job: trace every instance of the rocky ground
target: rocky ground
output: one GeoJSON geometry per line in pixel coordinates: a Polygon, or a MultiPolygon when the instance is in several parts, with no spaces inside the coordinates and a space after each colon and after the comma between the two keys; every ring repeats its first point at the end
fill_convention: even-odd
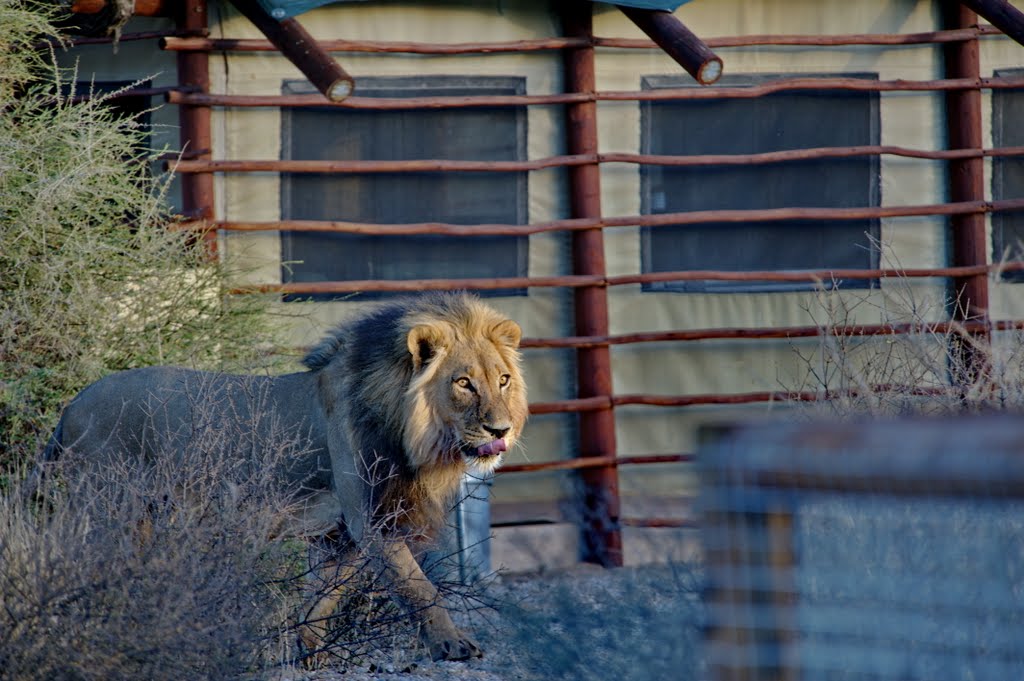
{"type": "Polygon", "coordinates": [[[699,576],[693,565],[678,565],[607,570],[586,564],[562,571],[528,575],[499,576],[485,590],[486,597],[497,604],[496,609],[456,616],[459,624],[473,633],[486,654],[483,658],[466,662],[432,662],[419,652],[408,653],[409,640],[396,639],[392,653],[376,653],[354,665],[337,664],[314,672],[286,671],[276,681],[434,681],[442,678],[463,681],[538,681],[550,679],[588,680],[609,679],[619,681],[696,678],[698,674],[697,647],[701,614],[698,592],[699,576]]]}

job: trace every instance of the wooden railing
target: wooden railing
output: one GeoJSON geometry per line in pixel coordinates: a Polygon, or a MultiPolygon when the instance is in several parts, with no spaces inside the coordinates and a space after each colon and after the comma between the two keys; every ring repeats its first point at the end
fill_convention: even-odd
{"type": "MultiPolygon", "coordinates": [[[[533,414],[577,413],[581,416],[579,457],[571,460],[505,466],[508,473],[523,474],[547,470],[579,471],[586,484],[586,558],[609,565],[621,563],[621,526],[688,526],[687,520],[621,518],[618,507],[617,474],[618,466],[691,461],[690,453],[618,457],[614,433],[614,408],[625,405],[673,406],[827,399],[829,394],[779,391],[696,395],[620,395],[612,391],[609,349],[613,345],[731,339],[805,338],[829,333],[864,336],[927,332],[943,334],[955,329],[974,334],[1024,328],[1024,321],[991,321],[987,315],[987,281],[992,272],[1024,270],[1024,262],[990,264],[986,254],[984,219],[988,213],[1024,210],[1024,199],[988,201],[978,180],[983,158],[1024,156],[1024,147],[984,148],[977,103],[981,89],[1024,88],[1023,78],[982,78],[977,60],[977,41],[1002,34],[993,26],[978,26],[975,14],[951,3],[941,30],[910,34],[754,35],[706,39],[707,46],[723,49],[764,45],[819,47],[929,45],[944,46],[947,69],[942,79],[870,81],[852,78],[784,78],[748,87],[681,88],[634,91],[597,91],[594,82],[594,50],[653,50],[652,41],[592,36],[589,3],[558,3],[567,35],[518,41],[441,44],[389,41],[320,40],[320,48],[332,52],[432,55],[491,54],[555,51],[564,53],[566,93],[476,97],[367,98],[356,95],[334,103],[319,95],[230,95],[211,92],[204,70],[210,52],[261,52],[275,49],[268,40],[207,38],[204,10],[189,14],[176,35],[146,34],[164,49],[178,53],[181,86],[166,93],[167,101],[182,108],[182,157],[170,162],[183,179],[184,213],[196,219],[180,224],[181,229],[244,231],[292,230],[359,234],[528,235],[558,231],[573,234],[573,272],[545,277],[263,284],[236,290],[303,294],[441,289],[493,289],[517,287],[566,287],[575,291],[577,315],[574,336],[524,339],[524,348],[574,348],[582,383],[576,398],[530,405],[533,414]],[[808,149],[752,154],[680,156],[601,152],[597,147],[596,122],[600,103],[761,97],[776,92],[840,90],[888,93],[946,93],[949,149],[915,149],[892,144],[808,149]],[[210,107],[303,107],[309,106],[375,110],[493,106],[563,106],[569,120],[567,154],[521,161],[403,160],[395,161],[304,161],[269,159],[229,160],[211,158],[210,107]],[[265,172],[296,173],[523,172],[565,167],[570,174],[571,214],[565,218],[529,224],[458,225],[441,223],[389,224],[299,220],[251,221],[214,219],[212,174],[265,172]],[[701,271],[644,273],[610,276],[603,269],[602,231],[622,227],[783,220],[856,220],[946,215],[955,223],[950,266],[930,268],[763,272],[701,271]],[[605,216],[600,205],[600,166],[610,164],[673,166],[747,165],[880,155],[940,162],[971,171],[968,181],[951,171],[950,202],[920,205],[701,211],[652,215],[605,216]],[[793,282],[890,278],[951,277],[962,302],[952,320],[928,325],[867,325],[835,328],[825,327],[687,329],[611,335],[607,329],[607,287],[651,282],[703,280],[793,282]]],[[[188,7],[204,9],[206,0],[187,0],[188,7]]]]}

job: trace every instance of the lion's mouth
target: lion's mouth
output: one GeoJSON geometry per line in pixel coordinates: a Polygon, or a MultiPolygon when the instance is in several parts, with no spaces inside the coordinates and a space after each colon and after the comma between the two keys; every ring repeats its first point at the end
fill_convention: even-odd
{"type": "Polygon", "coordinates": [[[470,454],[478,458],[487,458],[499,455],[503,452],[507,451],[507,445],[504,439],[497,439],[479,446],[474,449],[469,450],[470,454]]]}

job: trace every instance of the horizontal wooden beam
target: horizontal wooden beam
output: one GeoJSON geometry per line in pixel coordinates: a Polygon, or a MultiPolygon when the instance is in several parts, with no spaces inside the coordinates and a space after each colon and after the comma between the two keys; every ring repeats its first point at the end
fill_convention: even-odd
{"type": "Polygon", "coordinates": [[[721,77],[723,69],[722,60],[698,37],[670,12],[631,7],[621,5],[617,6],[631,21],[654,41],[663,51],[680,65],[700,84],[707,85],[714,83],[721,77]]]}
{"type": "Polygon", "coordinates": [[[962,389],[956,386],[924,387],[900,385],[878,385],[863,389],[849,389],[806,391],[761,391],[742,393],[718,393],[682,395],[628,394],[531,403],[529,409],[531,415],[585,412],[624,406],[686,407],[708,405],[740,405],[773,402],[818,402],[844,397],[854,397],[875,392],[899,392],[906,395],[925,396],[934,396],[946,394],[958,396],[962,395],[962,389]]]}
{"type": "MultiPolygon", "coordinates": [[[[300,160],[278,159],[250,160],[206,160],[180,161],[172,156],[166,158],[165,169],[181,173],[216,172],[235,173],[260,172],[334,174],[445,172],[519,172],[602,163],[621,163],[678,167],[693,167],[731,165],[753,165],[825,159],[883,155],[926,160],[952,160],[972,158],[1024,156],[1024,146],[977,149],[923,150],[887,145],[861,145],[863,146],[811,148],[749,154],[718,154],[683,156],[642,154],[619,152],[555,156],[523,161],[416,160],[300,160]]],[[[131,96],[138,91],[128,89],[123,96],[131,96]]],[[[167,89],[158,89],[150,94],[165,93],[167,89]]]]}
{"type": "MultiPolygon", "coordinates": [[[[833,221],[991,213],[1024,210],[1024,198],[995,201],[976,201],[919,205],[839,208],[785,208],[738,210],[714,210],[592,218],[569,218],[529,224],[488,224],[466,225],[446,223],[392,223],[388,224],[339,221],[294,220],[264,221],[184,221],[171,227],[183,230],[206,231],[213,229],[247,232],[284,231],[406,236],[432,234],[459,236],[529,235],[557,231],[572,231],[597,228],[655,227],[688,224],[767,222],[776,221],[833,221]]],[[[816,274],[812,273],[786,273],[800,281],[816,274]]],[[[842,270],[852,276],[860,270],[842,270]]]]}
{"type": "Polygon", "coordinates": [[[942,92],[962,90],[1024,88],[1024,78],[1016,77],[939,79],[935,80],[907,80],[903,79],[879,81],[843,77],[815,78],[800,77],[782,79],[748,87],[686,88],[662,88],[634,91],[606,91],[590,93],[567,93],[536,95],[448,96],[397,98],[369,97],[352,97],[340,102],[332,102],[319,95],[225,95],[179,92],[172,92],[167,95],[167,103],[203,106],[244,107],[275,107],[282,108],[335,106],[341,108],[361,110],[403,110],[575,104],[593,101],[601,102],[733,99],[751,99],[782,92],[835,90],[869,92],[942,92]]]}
{"type": "Polygon", "coordinates": [[[396,280],[360,280],[261,284],[233,289],[230,293],[236,295],[260,293],[275,293],[287,295],[326,295],[365,292],[414,292],[430,290],[491,290],[533,287],[556,287],[575,288],[595,286],[611,286],[670,281],[794,282],[823,283],[844,280],[858,280],[889,277],[910,278],[975,276],[1000,271],[1018,271],[1024,269],[1024,263],[895,270],[830,270],[799,272],[759,271],[743,271],[733,272],[717,270],[643,273],[610,277],[594,275],[560,275],[540,277],[473,278],[396,280]]]}
{"type": "Polygon", "coordinates": [[[331,102],[342,102],[354,91],[354,80],[317,42],[296,19],[288,18],[279,21],[268,15],[258,3],[253,0],[231,0],[232,4],[263,33],[276,48],[297,67],[316,88],[331,102]]]}
{"type": "Polygon", "coordinates": [[[573,470],[614,465],[620,466],[625,465],[653,464],[662,463],[686,463],[694,461],[694,454],[674,454],[643,455],[631,456],[605,456],[575,457],[571,459],[543,462],[504,465],[497,472],[502,473],[517,473],[556,470],[573,470]]]}
{"type": "MultiPolygon", "coordinates": [[[[976,28],[913,33],[843,34],[821,35],[753,35],[710,38],[704,41],[710,48],[726,48],[760,46],[790,46],[829,47],[850,45],[883,46],[912,45],[968,41],[983,36],[1001,35],[1002,31],[992,26],[981,26],[976,28]]],[[[328,52],[415,54],[434,55],[517,53],[560,50],[587,46],[591,42],[581,38],[556,37],[527,40],[484,42],[444,43],[326,39],[318,42],[328,52]]],[[[256,39],[168,37],[160,43],[162,49],[178,51],[264,52],[277,50],[269,41],[256,39]]],[[[617,49],[651,49],[657,47],[653,40],[595,37],[592,44],[597,47],[617,49]]]]}
{"type": "MultiPolygon", "coordinates": [[[[641,343],[670,342],[695,342],[707,340],[752,340],[805,338],[829,335],[836,337],[858,337],[921,334],[941,336],[956,332],[972,333],[984,329],[992,331],[1024,330],[1024,321],[1002,320],[988,323],[974,321],[907,324],[777,327],[732,327],[633,333],[603,336],[584,336],[541,338],[524,338],[520,345],[524,349],[588,347],[602,345],[628,345],[641,343]]],[[[1024,263],[1017,263],[1017,269],[1024,269],[1024,263]]]]}

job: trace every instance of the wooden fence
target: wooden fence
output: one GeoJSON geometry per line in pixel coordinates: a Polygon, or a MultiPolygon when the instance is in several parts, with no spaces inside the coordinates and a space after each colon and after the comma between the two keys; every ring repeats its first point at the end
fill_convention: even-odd
{"type": "MultiPolygon", "coordinates": [[[[542,95],[387,98],[350,97],[334,102],[321,95],[229,95],[210,92],[209,55],[215,52],[259,52],[277,49],[267,40],[208,38],[205,0],[186,0],[177,31],[122,35],[121,40],[157,40],[160,48],[177,53],[179,85],[165,93],[166,101],[180,107],[182,148],[189,151],[174,165],[182,177],[184,228],[215,234],[215,230],[246,231],[284,230],[366,234],[525,235],[567,231],[572,239],[572,272],[559,276],[505,278],[267,284],[244,290],[295,294],[529,287],[571,287],[575,297],[574,335],[568,337],[523,339],[525,348],[574,348],[579,379],[576,398],[530,405],[532,414],[579,413],[579,450],[577,460],[509,465],[502,471],[523,473],[546,470],[577,470],[584,481],[585,559],[607,565],[622,564],[622,526],[685,526],[686,521],[620,517],[617,467],[692,460],[686,452],[619,457],[615,446],[614,409],[622,405],[681,406],[818,399],[828,395],[772,391],[735,394],[678,395],[615,394],[612,387],[610,346],[651,342],[810,337],[838,331],[821,327],[719,328],[611,335],[608,328],[608,287],[653,282],[698,280],[782,282],[917,277],[951,277],[959,303],[951,322],[933,325],[939,333],[955,323],[982,337],[994,329],[1021,329],[1024,322],[988,319],[988,278],[997,268],[986,256],[985,214],[1024,209],[1024,199],[990,201],[985,194],[983,158],[1024,156],[1024,147],[986,148],[982,144],[981,91],[1024,87],[1024,78],[982,78],[978,54],[978,42],[1001,31],[979,24],[975,13],[955,3],[943,3],[944,30],[913,34],[755,35],[708,39],[707,45],[718,48],[781,45],[826,49],[837,46],[941,45],[946,55],[943,79],[871,81],[851,78],[785,78],[749,87],[682,88],[635,91],[598,91],[595,82],[596,49],[651,50],[652,41],[593,36],[590,2],[557,2],[565,35],[539,39],[489,43],[432,44],[413,42],[322,40],[319,45],[328,51],[436,55],[553,51],[562,52],[566,92],[542,95]],[[822,89],[882,92],[946,93],[947,149],[924,150],[888,145],[818,148],[755,154],[679,156],[600,152],[596,123],[601,103],[759,97],[773,93],[822,89]],[[485,162],[452,160],[365,161],[221,160],[212,158],[211,109],[217,107],[304,107],[309,106],[372,110],[498,106],[563,107],[566,121],[567,154],[524,161],[485,162]],[[569,217],[529,224],[458,225],[433,222],[413,224],[371,224],[335,221],[283,220],[259,222],[215,219],[213,174],[263,172],[302,173],[511,172],[566,167],[569,176],[569,217]],[[950,266],[907,270],[879,269],[778,272],[680,271],[609,276],[605,269],[603,231],[623,227],[784,220],[850,220],[904,216],[950,216],[952,239],[950,266]],[[950,174],[948,203],[844,208],[783,208],[760,210],[718,210],[650,215],[608,216],[601,209],[600,167],[609,164],[677,166],[750,165],[813,159],[880,156],[946,161],[950,174]]],[[[923,330],[915,325],[876,325],[840,329],[842,333],[862,335],[900,334],[923,330]]],[[[1024,262],[999,264],[1001,270],[1024,270],[1024,262]]]]}

